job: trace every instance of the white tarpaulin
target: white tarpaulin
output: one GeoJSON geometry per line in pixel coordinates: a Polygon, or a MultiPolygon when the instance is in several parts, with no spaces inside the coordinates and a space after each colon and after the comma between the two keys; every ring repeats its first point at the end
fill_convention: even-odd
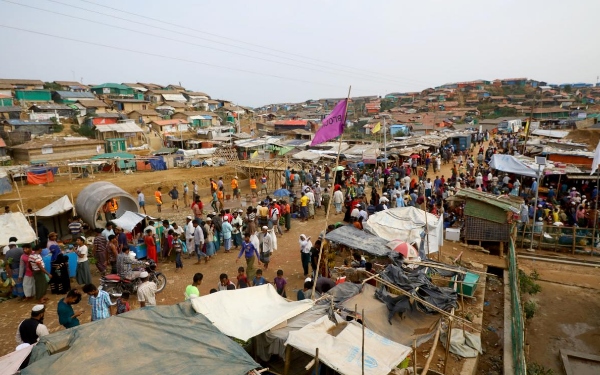
{"type": "Polygon", "coordinates": [[[289,319],[294,317],[311,308],[313,304],[311,300],[289,302],[279,295],[273,285],[268,284],[260,286],[233,290],[221,291],[197,298],[191,300],[194,310],[204,315],[224,334],[245,341],[266,331],[289,319]]]}
{"type": "Polygon", "coordinates": [[[135,227],[139,223],[145,219],[146,215],[130,211],[126,211],[122,216],[117,219],[112,220],[112,223],[119,227],[123,228],[126,231],[131,232],[135,227]]]}
{"type": "Polygon", "coordinates": [[[30,345],[22,349],[15,351],[4,356],[0,358],[0,375],[12,375],[17,373],[21,365],[25,360],[32,350],[34,346],[30,345]]]}
{"type": "Polygon", "coordinates": [[[59,199],[39,210],[35,214],[39,217],[50,217],[58,215],[69,211],[73,209],[73,206],[68,196],[65,195],[59,199]]]}
{"type": "Polygon", "coordinates": [[[533,135],[542,136],[553,138],[565,138],[569,133],[569,131],[555,130],[535,129],[532,133],[533,135]]]}
{"type": "Polygon", "coordinates": [[[30,243],[36,240],[37,237],[35,232],[24,215],[19,212],[13,213],[0,215],[0,246],[4,246],[8,245],[10,237],[17,237],[19,243],[30,243]]]}
{"type": "MultiPolygon", "coordinates": [[[[362,375],[362,326],[354,321],[344,322],[340,316],[336,316],[339,323],[338,328],[326,315],[315,322],[310,324],[299,330],[290,332],[286,344],[298,349],[308,355],[315,356],[316,349],[319,348],[319,360],[339,373],[346,375],[362,375]]],[[[411,348],[394,342],[375,333],[369,329],[365,329],[365,370],[364,374],[371,375],[387,375],[410,354],[411,348]]]]}
{"type": "Polygon", "coordinates": [[[206,155],[206,156],[214,154],[216,150],[216,148],[200,148],[202,149],[186,150],[180,150],[176,153],[182,153],[186,157],[191,157],[199,155],[206,155]]]}
{"type": "MultiPolygon", "coordinates": [[[[369,217],[364,229],[388,241],[399,240],[410,243],[416,242],[419,247],[421,240],[420,234],[424,231],[426,223],[425,211],[419,209],[414,207],[399,207],[377,212],[369,217]]],[[[432,214],[427,213],[427,222],[429,230],[429,247],[425,244],[425,253],[429,252],[432,253],[439,251],[439,247],[443,245],[443,220],[432,214]]]]}
{"type": "MultiPolygon", "coordinates": [[[[509,173],[531,177],[537,177],[537,172],[535,169],[531,168],[513,156],[509,155],[501,154],[493,154],[490,164],[490,167],[497,170],[509,173]]],[[[543,171],[543,167],[542,165],[541,171],[543,171]]]]}

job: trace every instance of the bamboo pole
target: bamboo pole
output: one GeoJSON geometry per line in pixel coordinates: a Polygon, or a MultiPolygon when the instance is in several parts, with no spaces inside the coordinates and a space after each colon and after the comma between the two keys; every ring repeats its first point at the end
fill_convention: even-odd
{"type": "MultiPolygon", "coordinates": [[[[413,374],[417,375],[417,352],[416,339],[414,339],[412,348],[413,350],[413,374]]],[[[364,375],[364,372],[363,373],[364,375]]]]}
{"type": "MultiPolygon", "coordinates": [[[[23,202],[18,185],[16,182],[16,181],[13,180],[13,182],[17,192],[19,201],[21,206],[20,211],[24,213],[24,209],[23,202]]],[[[19,206],[18,204],[17,206],[19,206]]]]}
{"type": "Polygon", "coordinates": [[[290,364],[291,360],[291,351],[292,349],[291,345],[287,345],[285,351],[284,373],[284,375],[288,375],[289,373],[290,364]]]}
{"type": "Polygon", "coordinates": [[[365,373],[365,316],[364,309],[362,309],[362,317],[361,315],[362,321],[362,347],[361,351],[362,357],[362,363],[361,361],[362,367],[362,375],[366,374],[365,373]]]}
{"type": "Polygon", "coordinates": [[[315,365],[315,374],[318,375],[319,375],[320,371],[319,370],[320,363],[319,358],[319,348],[316,348],[315,365]]]}
{"type": "Polygon", "coordinates": [[[455,269],[448,267],[440,266],[436,264],[425,262],[412,261],[404,259],[403,262],[409,264],[415,264],[433,268],[437,268],[455,272],[463,274],[466,274],[467,272],[493,277],[497,277],[497,275],[492,274],[484,272],[471,270],[466,271],[455,269]]]}
{"type": "Polygon", "coordinates": [[[422,375],[426,375],[428,372],[430,365],[435,353],[439,339],[440,334],[442,325],[441,318],[438,324],[438,328],[436,331],[433,341],[433,345],[431,351],[430,349],[430,354],[421,373],[422,375]]]}
{"type": "Polygon", "coordinates": [[[71,191],[70,195],[71,199],[71,203],[73,207],[73,213],[75,217],[77,214],[75,206],[75,201],[73,197],[73,193],[71,191]]]}
{"type": "Polygon", "coordinates": [[[34,214],[34,227],[36,235],[36,244],[37,244],[39,240],[39,236],[37,222],[37,214],[34,214]]]}
{"type": "MultiPolygon", "coordinates": [[[[323,231],[323,238],[321,243],[317,265],[320,265],[325,241],[325,235],[328,225],[329,216],[331,211],[331,207],[333,199],[333,193],[329,201],[326,213],[325,222],[325,227],[323,231]]],[[[336,164],[333,175],[334,186],[339,164],[340,154],[342,141],[344,133],[342,132],[340,136],[338,144],[338,148],[336,160],[336,164]]],[[[348,92],[345,109],[344,117],[344,121],[346,120],[349,101],[351,91],[351,87],[350,85],[348,92]]],[[[312,298],[314,301],[316,287],[319,273],[315,272],[314,284],[312,291],[312,298]]]]}

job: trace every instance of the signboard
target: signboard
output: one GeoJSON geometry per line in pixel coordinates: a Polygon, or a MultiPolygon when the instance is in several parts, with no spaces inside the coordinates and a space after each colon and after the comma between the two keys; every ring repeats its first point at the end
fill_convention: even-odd
{"type": "Polygon", "coordinates": [[[46,146],[41,148],[41,153],[44,154],[52,154],[53,152],[53,148],[50,146],[46,146]]]}
{"type": "Polygon", "coordinates": [[[106,87],[102,89],[103,94],[110,94],[110,88],[109,88],[106,87]]]}

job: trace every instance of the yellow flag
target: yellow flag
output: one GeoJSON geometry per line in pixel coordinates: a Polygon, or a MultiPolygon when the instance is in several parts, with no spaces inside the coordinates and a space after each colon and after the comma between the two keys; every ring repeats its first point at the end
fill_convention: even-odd
{"type": "Polygon", "coordinates": [[[526,122],[525,129],[524,128],[524,133],[526,134],[528,133],[529,125],[530,121],[529,123],[529,118],[526,122]]]}
{"type": "Polygon", "coordinates": [[[258,151],[255,151],[255,152],[251,154],[251,159],[256,158],[254,157],[258,156],[258,151]]]}
{"type": "Polygon", "coordinates": [[[372,132],[374,134],[380,131],[381,129],[381,124],[379,121],[373,129],[372,132]]]}

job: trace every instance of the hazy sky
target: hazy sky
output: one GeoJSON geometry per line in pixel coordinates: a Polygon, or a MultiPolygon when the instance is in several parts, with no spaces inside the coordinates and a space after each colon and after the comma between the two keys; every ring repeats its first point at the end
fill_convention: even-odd
{"type": "Polygon", "coordinates": [[[187,88],[205,92],[216,98],[230,99],[239,104],[254,106],[279,102],[295,102],[326,97],[344,97],[350,84],[354,95],[383,95],[390,92],[415,91],[445,83],[466,80],[526,77],[555,83],[572,82],[595,82],[600,72],[599,24],[600,0],[522,0],[382,1],[368,0],[308,1],[254,0],[186,1],[126,0],[0,0],[1,25],[84,41],[95,45],[0,27],[0,78],[28,78],[48,81],[82,79],[84,83],[127,82],[180,83],[187,88]],[[13,2],[81,18],[77,19],[17,5],[13,2]]]}

